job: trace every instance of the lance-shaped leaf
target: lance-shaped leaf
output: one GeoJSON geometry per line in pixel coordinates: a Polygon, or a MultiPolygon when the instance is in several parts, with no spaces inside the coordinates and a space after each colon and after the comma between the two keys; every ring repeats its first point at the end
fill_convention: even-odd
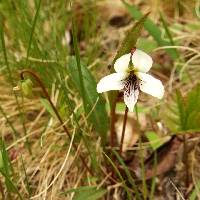
{"type": "MultiPolygon", "coordinates": [[[[113,61],[112,65],[114,65],[115,61],[120,57],[125,54],[130,53],[132,49],[136,46],[137,39],[138,39],[141,33],[143,26],[144,23],[149,13],[148,13],[142,17],[138,22],[134,24],[132,28],[127,32],[126,36],[122,42],[120,47],[113,61]]],[[[109,95],[109,99],[111,108],[114,109],[115,108],[112,108],[114,106],[114,102],[116,98],[117,92],[115,91],[111,91],[109,95]]],[[[113,67],[111,72],[115,71],[113,67]]]]}
{"type": "MultiPolygon", "coordinates": [[[[154,39],[160,46],[168,46],[175,45],[170,41],[164,40],[162,37],[162,33],[160,29],[158,27],[153,21],[148,18],[147,18],[145,22],[144,23],[144,27],[154,39]]],[[[138,9],[135,5],[131,5],[129,4],[124,0],[122,1],[133,18],[139,20],[143,15],[138,9]]],[[[176,49],[166,49],[166,51],[170,56],[173,59],[177,59],[178,57],[178,51],[177,53],[176,49]]],[[[169,31],[168,29],[166,30],[166,26],[164,26],[165,31],[167,32],[167,36],[169,37],[169,32],[166,31],[169,31]]],[[[162,20],[163,23],[163,18],[161,18],[162,20]]]]}
{"type": "MultiPolygon", "coordinates": [[[[105,106],[105,100],[97,93],[96,88],[96,83],[94,78],[90,72],[87,68],[82,62],[81,64],[83,83],[86,89],[84,90],[85,94],[84,93],[85,99],[85,109],[86,115],[90,116],[88,118],[89,122],[93,124],[95,130],[98,132],[102,139],[103,144],[105,144],[106,135],[108,126],[108,119],[105,106]]],[[[77,66],[76,60],[74,57],[70,57],[69,60],[67,69],[71,78],[70,80],[73,82],[80,95],[82,94],[82,88],[80,84],[77,66]]]]}

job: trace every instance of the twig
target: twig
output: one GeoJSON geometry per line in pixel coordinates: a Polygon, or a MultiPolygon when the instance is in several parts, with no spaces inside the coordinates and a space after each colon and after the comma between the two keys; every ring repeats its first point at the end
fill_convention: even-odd
{"type": "MultiPolygon", "coordinates": [[[[62,126],[65,132],[71,141],[71,136],[61,117],[53,103],[48,93],[39,76],[33,71],[29,69],[25,69],[27,70],[22,70],[20,74],[21,79],[24,80],[24,75],[25,73],[29,74],[34,77],[36,81],[37,81],[43,92],[45,96],[49,102],[56,115],[62,126]]],[[[88,166],[83,157],[80,154],[80,158],[83,164],[87,170],[90,174],[91,175],[93,175],[93,173],[89,167],[88,166]]],[[[77,145],[74,143],[72,143],[73,147],[76,151],[77,148],[77,145]]]]}
{"type": "Polygon", "coordinates": [[[127,118],[128,112],[128,108],[126,105],[125,111],[123,125],[122,133],[121,137],[120,148],[119,153],[121,156],[122,152],[123,145],[125,133],[127,118]]]}
{"type": "Polygon", "coordinates": [[[169,178],[169,181],[172,185],[179,195],[179,196],[182,200],[186,200],[183,196],[183,195],[179,190],[172,180],[169,178]]]}

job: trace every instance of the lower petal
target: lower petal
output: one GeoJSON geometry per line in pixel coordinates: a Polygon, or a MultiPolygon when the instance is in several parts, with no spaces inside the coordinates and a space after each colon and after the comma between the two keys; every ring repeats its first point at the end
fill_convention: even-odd
{"type": "Polygon", "coordinates": [[[161,99],[163,97],[164,93],[164,87],[161,81],[148,74],[139,72],[138,71],[137,75],[140,80],[141,80],[140,83],[140,87],[141,91],[142,91],[148,94],[158,98],[161,99]]]}
{"type": "Polygon", "coordinates": [[[97,85],[97,92],[100,93],[112,90],[119,90],[123,89],[124,85],[123,81],[126,77],[126,75],[124,74],[118,73],[114,73],[109,75],[101,79],[97,85]]]}
{"type": "Polygon", "coordinates": [[[134,107],[138,99],[139,91],[139,87],[135,87],[137,86],[133,83],[131,83],[126,89],[125,87],[124,96],[124,101],[130,112],[133,112],[134,107]]]}

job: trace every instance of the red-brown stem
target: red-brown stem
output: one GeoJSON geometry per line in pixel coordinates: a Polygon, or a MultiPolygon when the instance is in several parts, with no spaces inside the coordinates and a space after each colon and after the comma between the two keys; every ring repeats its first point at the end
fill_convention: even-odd
{"type": "MultiPolygon", "coordinates": [[[[47,91],[40,78],[34,71],[27,69],[26,70],[22,70],[20,74],[21,79],[24,80],[24,74],[26,73],[33,76],[41,88],[45,96],[49,102],[56,115],[62,126],[66,134],[69,138],[71,141],[71,136],[61,117],[56,108],[51,100],[51,99],[47,91]]],[[[82,156],[80,154],[80,158],[83,164],[87,170],[90,174],[91,175],[93,175],[93,173],[90,169],[82,156]]],[[[77,150],[77,145],[74,143],[72,143],[74,149],[77,150]]]]}
{"type": "Polygon", "coordinates": [[[5,200],[5,197],[3,188],[1,180],[0,181],[0,191],[2,196],[2,200],[5,200]]]}
{"type": "Polygon", "coordinates": [[[183,152],[184,157],[185,169],[186,174],[185,179],[185,186],[188,187],[189,187],[189,166],[188,159],[188,155],[187,151],[189,151],[187,149],[186,136],[185,134],[183,137],[184,145],[183,143],[184,147],[184,154],[183,152]]]}
{"type": "Polygon", "coordinates": [[[123,126],[121,138],[120,147],[119,153],[121,156],[122,152],[123,145],[125,133],[127,119],[128,111],[128,107],[126,106],[124,115],[123,126]]]}
{"type": "Polygon", "coordinates": [[[116,108],[117,96],[114,100],[113,104],[112,105],[110,115],[111,115],[110,130],[110,146],[113,147],[114,147],[114,143],[115,129],[115,123],[116,115],[115,110],[116,108]]]}

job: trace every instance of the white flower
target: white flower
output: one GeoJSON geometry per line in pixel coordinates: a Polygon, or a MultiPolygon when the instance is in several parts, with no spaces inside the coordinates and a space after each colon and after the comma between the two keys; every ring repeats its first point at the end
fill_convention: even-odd
{"type": "Polygon", "coordinates": [[[133,53],[126,54],[117,59],[114,65],[114,68],[116,72],[102,78],[97,85],[97,92],[100,93],[112,90],[122,90],[124,93],[124,101],[130,111],[132,111],[137,101],[140,90],[144,92],[160,99],[164,96],[164,87],[161,81],[148,74],[147,73],[152,66],[153,62],[151,57],[141,50],[136,49],[131,52],[133,53]]]}

